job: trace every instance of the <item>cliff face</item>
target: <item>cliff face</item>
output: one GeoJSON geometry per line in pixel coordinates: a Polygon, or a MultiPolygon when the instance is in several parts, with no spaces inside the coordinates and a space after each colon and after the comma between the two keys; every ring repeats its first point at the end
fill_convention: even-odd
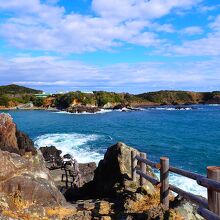
{"type": "Polygon", "coordinates": [[[17,130],[16,126],[11,117],[5,114],[0,114],[0,219],[10,220],[15,219],[27,220],[30,219],[62,219],[62,216],[67,216],[72,215],[75,211],[74,207],[70,207],[66,206],[66,200],[56,187],[46,166],[42,155],[34,148],[33,143],[25,134],[17,130]]]}
{"type": "Polygon", "coordinates": [[[95,91],[91,93],[87,93],[78,91],[74,92],[70,92],[65,94],[56,94],[52,96],[45,98],[37,98],[34,94],[43,92],[39,90],[35,90],[28,88],[15,85],[11,85],[7,86],[0,86],[0,109],[8,108],[12,108],[23,104],[31,102],[37,107],[42,107],[46,108],[51,107],[55,107],[59,109],[65,109],[72,108],[71,112],[81,111],[78,106],[88,107],[88,111],[92,112],[97,110],[91,108],[113,108],[118,105],[127,106],[141,106],[164,105],[171,105],[194,104],[220,104],[220,91],[212,92],[200,92],[180,91],[166,90],[162,91],[150,92],[145,93],[136,95],[127,93],[120,93],[100,91],[95,91]]]}
{"type": "Polygon", "coordinates": [[[36,154],[37,151],[36,150],[32,141],[33,140],[30,140],[28,136],[17,129],[17,127],[10,115],[6,114],[0,114],[0,149],[2,150],[6,150],[12,153],[16,153],[22,155],[23,155],[27,152],[31,152],[32,154],[36,154]]]}
{"type": "Polygon", "coordinates": [[[196,104],[207,104],[211,103],[216,104],[220,103],[220,92],[198,92],[180,91],[160,91],[156,92],[153,92],[145,93],[137,95],[137,97],[150,102],[160,104],[167,105],[196,104]]]}
{"type": "Polygon", "coordinates": [[[220,104],[220,92],[200,92],[178,91],[159,91],[157,92],[151,92],[135,95],[124,93],[97,92],[95,92],[92,94],[87,94],[79,92],[73,92],[66,94],[56,96],[55,101],[55,106],[65,109],[70,107],[73,108],[76,106],[94,106],[102,108],[113,108],[119,105],[126,106],[139,106],[162,105],[172,105],[195,104],[220,104]]]}

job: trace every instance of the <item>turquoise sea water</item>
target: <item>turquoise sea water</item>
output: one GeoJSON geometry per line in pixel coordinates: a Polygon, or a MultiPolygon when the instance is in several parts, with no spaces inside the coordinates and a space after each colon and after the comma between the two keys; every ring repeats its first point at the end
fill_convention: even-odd
{"type": "MultiPolygon", "coordinates": [[[[122,112],[114,111],[96,114],[68,114],[64,112],[34,111],[27,110],[15,111],[4,111],[12,115],[20,130],[26,132],[35,142],[36,146],[45,146],[54,145],[59,148],[65,153],[67,152],[71,153],[81,162],[95,161],[98,162],[102,157],[107,148],[116,142],[121,141],[142,151],[147,153],[149,158],[154,161],[158,161],[160,156],[166,156],[170,157],[170,163],[174,166],[195,172],[205,174],[207,165],[220,165],[220,106],[197,105],[195,109],[187,110],[177,110],[169,107],[150,109],[143,109],[142,111],[128,112],[122,112]]],[[[171,179],[176,184],[181,184],[183,188],[205,196],[205,190],[201,187],[197,187],[194,182],[178,176],[172,175],[171,179]]]]}

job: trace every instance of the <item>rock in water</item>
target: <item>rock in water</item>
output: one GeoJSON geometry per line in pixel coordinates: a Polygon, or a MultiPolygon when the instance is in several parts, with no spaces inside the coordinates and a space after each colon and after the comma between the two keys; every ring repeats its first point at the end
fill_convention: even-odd
{"type": "Polygon", "coordinates": [[[66,109],[67,112],[74,113],[86,113],[84,112],[89,113],[95,113],[101,111],[101,109],[95,106],[78,105],[77,105],[73,106],[72,106],[66,109]]]}
{"type": "Polygon", "coordinates": [[[12,117],[8,114],[0,114],[0,149],[6,151],[23,155],[27,152],[31,152],[33,155],[37,153],[36,149],[34,147],[33,141],[25,134],[18,130],[16,125],[13,121],[12,117]]]}
{"type": "Polygon", "coordinates": [[[40,151],[41,151],[45,160],[46,161],[50,161],[54,158],[56,162],[60,164],[62,161],[61,155],[62,151],[57,149],[55,146],[46,147],[48,146],[44,147],[40,147],[40,151]]]}

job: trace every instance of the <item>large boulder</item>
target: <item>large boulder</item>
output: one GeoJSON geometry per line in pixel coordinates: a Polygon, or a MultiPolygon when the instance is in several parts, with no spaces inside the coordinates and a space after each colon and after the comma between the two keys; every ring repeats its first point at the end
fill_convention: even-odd
{"type": "Polygon", "coordinates": [[[42,156],[40,153],[33,156],[31,155],[21,156],[17,154],[7,152],[7,151],[0,151],[0,192],[8,196],[19,192],[22,198],[30,203],[34,203],[42,205],[57,205],[62,203],[65,201],[62,195],[55,186],[50,176],[49,171],[46,167],[42,156]]]}
{"type": "Polygon", "coordinates": [[[18,154],[23,155],[27,152],[31,152],[33,155],[37,153],[36,149],[35,149],[33,141],[25,134],[17,129],[17,127],[12,118],[9,114],[0,114],[0,150],[7,151],[9,152],[18,154]]]}
{"type": "MultiPolygon", "coordinates": [[[[100,161],[98,166],[96,170],[95,169],[95,174],[93,182],[97,194],[104,196],[111,196],[115,194],[118,188],[125,187],[127,183],[125,182],[130,181],[132,181],[131,158],[131,152],[133,152],[137,154],[141,154],[137,150],[131,147],[130,147],[123,143],[120,142],[110,147],[105,154],[104,159],[100,161]]],[[[154,189],[154,188],[151,183],[147,181],[147,185],[149,185],[148,189],[154,189]]],[[[151,170],[148,166],[146,171],[150,174],[152,174],[151,170]]],[[[138,188],[138,183],[137,186],[138,188]]]]}
{"type": "Polygon", "coordinates": [[[68,112],[73,113],[85,113],[83,112],[91,113],[95,113],[101,111],[101,109],[95,106],[78,105],[77,105],[73,106],[72,106],[66,109],[68,112]]]}
{"type": "Polygon", "coordinates": [[[16,134],[16,126],[13,122],[12,117],[11,119],[10,115],[4,114],[0,114],[0,149],[10,151],[8,152],[13,152],[18,153],[19,151],[16,134]]]}
{"type": "Polygon", "coordinates": [[[44,147],[40,147],[40,149],[39,149],[42,153],[45,160],[46,161],[51,161],[53,159],[57,162],[55,163],[61,164],[62,162],[62,156],[61,158],[62,151],[57,149],[55,146],[46,147],[48,146],[44,147]]]}

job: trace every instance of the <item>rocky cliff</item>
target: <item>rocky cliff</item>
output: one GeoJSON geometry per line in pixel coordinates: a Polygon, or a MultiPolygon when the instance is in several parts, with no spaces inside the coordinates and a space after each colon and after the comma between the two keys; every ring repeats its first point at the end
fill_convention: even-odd
{"type": "Polygon", "coordinates": [[[32,154],[36,154],[37,152],[35,148],[32,140],[30,140],[28,136],[17,129],[17,127],[10,115],[6,114],[1,114],[0,117],[0,149],[2,150],[6,150],[12,153],[17,153],[21,155],[23,155],[27,152],[31,152],[32,154]]]}
{"type": "Polygon", "coordinates": [[[0,114],[0,219],[17,219],[21,220],[36,219],[61,219],[64,217],[69,216],[75,213],[75,208],[67,204],[65,199],[55,185],[53,180],[47,168],[42,155],[34,148],[33,143],[28,137],[28,136],[18,130],[15,124],[10,116],[5,114],[0,114]]]}
{"type": "Polygon", "coordinates": [[[89,93],[80,92],[80,91],[71,92],[64,94],[55,94],[46,98],[37,98],[34,94],[43,92],[39,90],[35,90],[28,88],[15,85],[11,85],[7,86],[0,86],[0,108],[15,108],[20,105],[32,102],[35,107],[49,108],[52,107],[60,109],[65,109],[73,113],[87,111],[93,113],[99,111],[99,108],[108,108],[112,109],[117,106],[142,106],[165,105],[172,105],[195,104],[220,104],[220,91],[206,92],[178,91],[168,90],[152,92],[148,92],[140,94],[119,93],[111,92],[100,91],[96,91],[89,93]]]}

